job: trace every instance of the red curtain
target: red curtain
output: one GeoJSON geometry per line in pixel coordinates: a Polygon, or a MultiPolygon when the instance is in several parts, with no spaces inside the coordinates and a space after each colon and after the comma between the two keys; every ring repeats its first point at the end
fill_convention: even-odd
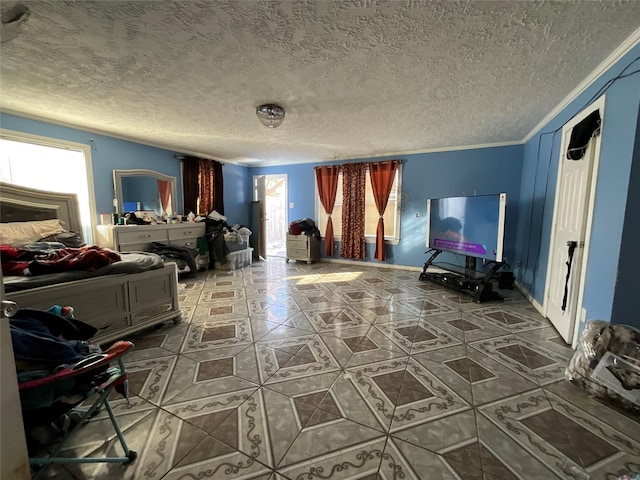
{"type": "Polygon", "coordinates": [[[366,180],[366,163],[354,163],[343,165],[343,199],[342,222],[342,238],[340,252],[340,257],[356,259],[365,259],[365,202],[366,180]]]}
{"type": "Polygon", "coordinates": [[[193,212],[194,214],[198,214],[199,183],[199,168],[198,166],[200,158],[187,156],[183,160],[183,202],[185,213],[193,212]]]}
{"type": "Polygon", "coordinates": [[[213,160],[203,159],[199,159],[198,163],[200,214],[207,215],[214,210],[221,214],[224,214],[223,189],[222,163],[213,160]]]}
{"type": "Polygon", "coordinates": [[[200,159],[198,163],[199,177],[199,189],[200,213],[207,216],[213,209],[213,196],[214,192],[213,177],[213,166],[210,160],[200,159]]]}
{"type": "Polygon", "coordinates": [[[223,175],[222,170],[224,165],[219,162],[212,159],[210,162],[212,166],[213,174],[213,186],[212,209],[223,215],[224,215],[224,198],[223,194],[224,190],[223,183],[223,175]]]}
{"type": "Polygon", "coordinates": [[[340,166],[333,166],[315,167],[316,179],[321,203],[328,216],[328,220],[325,235],[325,257],[333,257],[334,253],[334,238],[333,225],[331,216],[334,208],[338,183],[340,166]]]}
{"type": "Polygon", "coordinates": [[[379,215],[376,234],[376,243],[375,258],[380,261],[386,260],[386,254],[384,240],[384,221],[383,216],[386,209],[398,166],[399,161],[393,160],[393,161],[375,162],[369,163],[370,176],[374,198],[379,215]]]}
{"type": "MultiPolygon", "coordinates": [[[[163,211],[167,212],[170,204],[171,196],[171,182],[162,180],[157,180],[158,188],[160,194],[160,198],[163,211]]],[[[172,212],[173,215],[177,212],[172,212]]]]}

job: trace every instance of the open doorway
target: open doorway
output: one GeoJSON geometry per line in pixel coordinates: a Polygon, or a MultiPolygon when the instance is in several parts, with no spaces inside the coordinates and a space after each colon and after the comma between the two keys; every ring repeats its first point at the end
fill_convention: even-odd
{"type": "Polygon", "coordinates": [[[266,217],[266,226],[267,256],[285,257],[286,253],[287,211],[287,174],[275,174],[273,175],[266,175],[265,195],[266,217]]]}
{"type": "Polygon", "coordinates": [[[254,177],[254,200],[263,206],[265,215],[264,228],[264,232],[267,256],[285,257],[286,253],[287,211],[287,193],[288,191],[286,174],[273,174],[271,175],[259,175],[254,177]]]}

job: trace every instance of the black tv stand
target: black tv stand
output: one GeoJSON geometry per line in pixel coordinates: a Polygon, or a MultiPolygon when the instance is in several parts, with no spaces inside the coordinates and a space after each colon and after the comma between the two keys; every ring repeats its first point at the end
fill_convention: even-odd
{"type": "Polygon", "coordinates": [[[502,266],[504,262],[494,262],[491,268],[486,272],[478,272],[476,269],[476,257],[466,256],[465,267],[446,263],[438,263],[436,266],[433,262],[442,252],[442,250],[435,250],[425,264],[422,272],[419,277],[420,280],[427,280],[471,296],[476,303],[493,300],[503,300],[503,297],[493,290],[491,280],[496,273],[502,266]],[[436,267],[439,271],[434,271],[436,267]]]}

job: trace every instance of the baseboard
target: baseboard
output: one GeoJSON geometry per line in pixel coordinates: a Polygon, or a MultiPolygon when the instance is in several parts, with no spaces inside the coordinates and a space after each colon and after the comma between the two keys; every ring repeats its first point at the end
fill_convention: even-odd
{"type": "Polygon", "coordinates": [[[519,291],[523,294],[535,309],[543,316],[545,316],[544,309],[543,307],[529,292],[518,280],[514,280],[514,284],[519,291]]]}
{"type": "Polygon", "coordinates": [[[369,267],[382,268],[394,269],[421,272],[424,267],[409,266],[392,264],[378,263],[345,259],[341,259],[329,258],[324,257],[319,260],[320,262],[333,263],[345,264],[361,266],[369,267]]]}

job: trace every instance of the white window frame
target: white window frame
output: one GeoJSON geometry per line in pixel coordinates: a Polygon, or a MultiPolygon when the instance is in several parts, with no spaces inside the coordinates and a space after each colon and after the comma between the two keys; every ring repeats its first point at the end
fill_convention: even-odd
{"type": "MultiPolygon", "coordinates": [[[[396,235],[394,236],[385,235],[384,240],[386,244],[392,245],[396,245],[400,243],[401,211],[402,176],[402,164],[399,164],[396,171],[397,185],[397,195],[396,208],[397,212],[395,220],[395,229],[396,235]]],[[[320,225],[320,215],[326,215],[319,198],[319,194],[317,182],[314,175],[315,193],[315,209],[318,226],[320,225]]],[[[376,234],[370,235],[365,234],[365,243],[376,243],[376,234]]],[[[334,241],[341,241],[341,233],[339,234],[334,234],[334,241]]],[[[369,175],[369,168],[367,165],[367,175],[369,175]]],[[[341,171],[339,175],[343,175],[341,171]]],[[[324,236],[324,232],[320,234],[324,236]]]]}
{"type": "Polygon", "coordinates": [[[97,236],[97,229],[95,192],[91,152],[91,146],[87,144],[83,144],[49,137],[4,129],[0,129],[0,138],[6,140],[48,147],[77,151],[81,151],[84,155],[87,178],[88,193],[90,206],[90,225],[93,244],[97,236]]]}

